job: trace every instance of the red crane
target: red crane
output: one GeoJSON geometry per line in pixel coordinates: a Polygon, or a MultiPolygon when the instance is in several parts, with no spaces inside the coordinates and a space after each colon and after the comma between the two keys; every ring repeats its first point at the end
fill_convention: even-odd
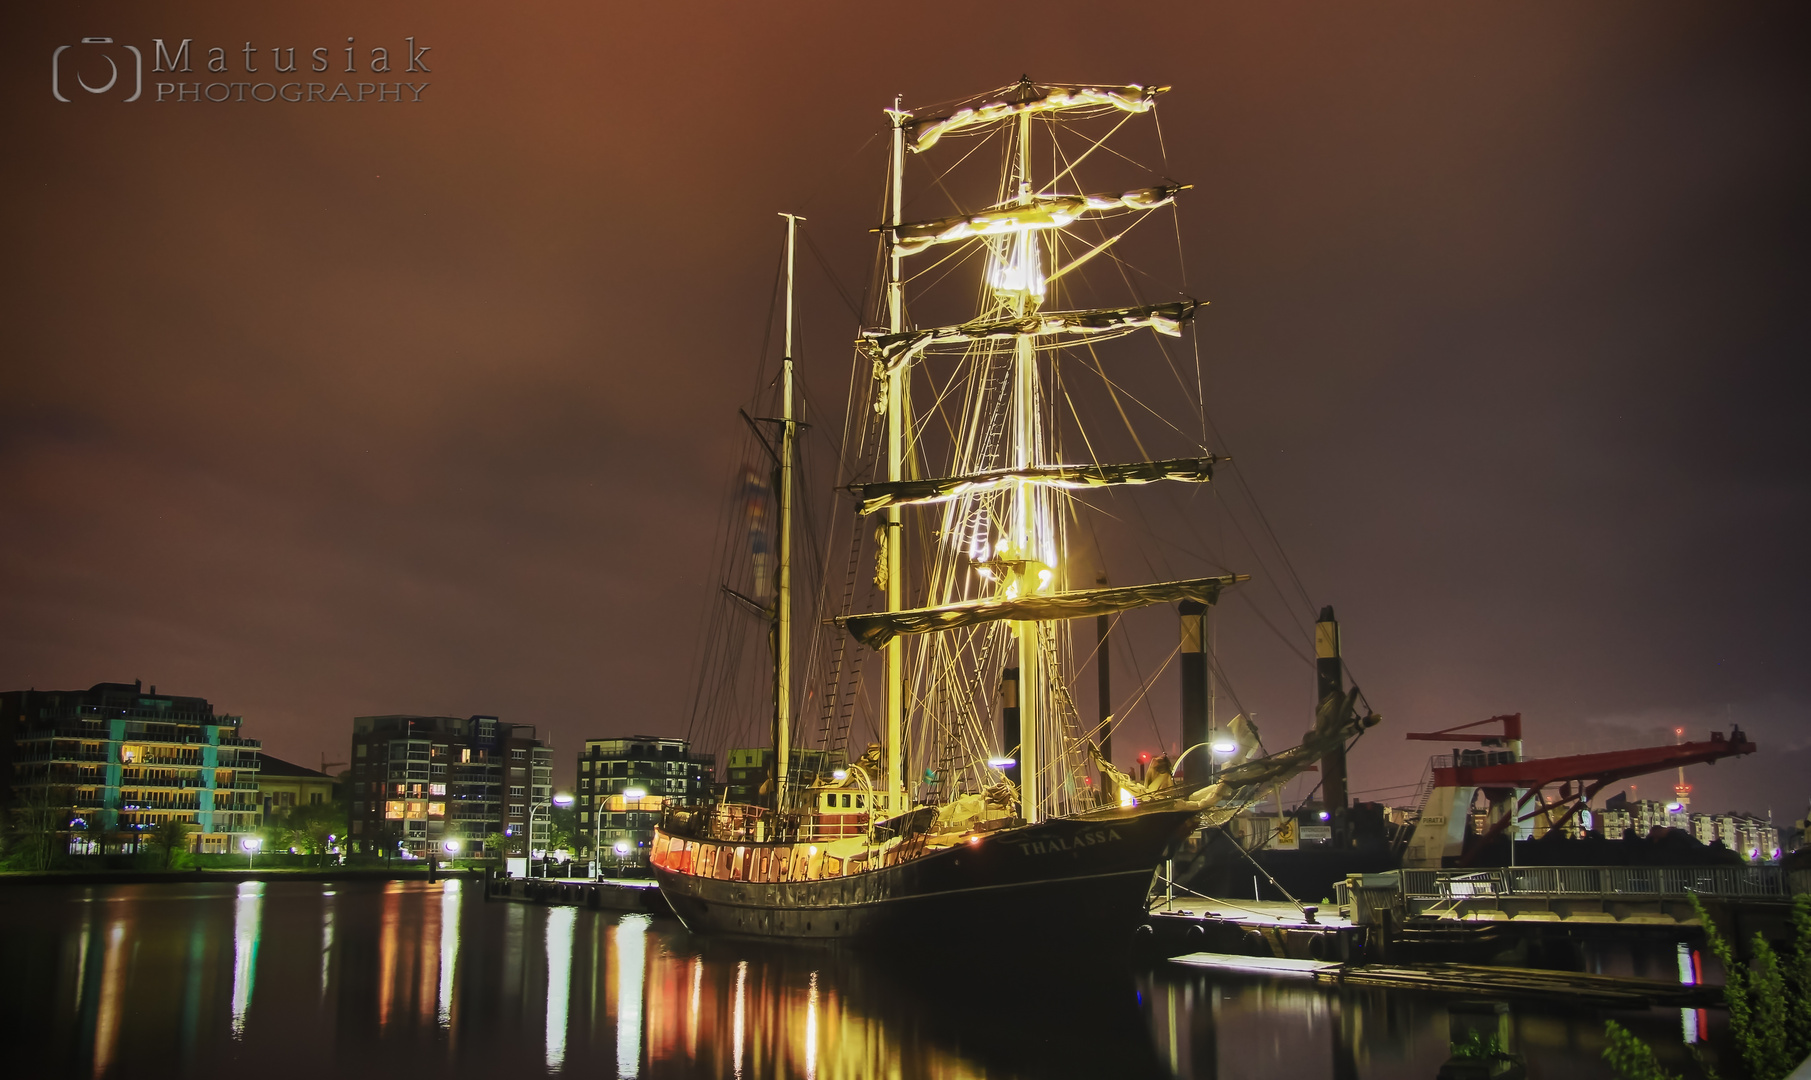
{"type": "Polygon", "coordinates": [[[1458,855],[1461,863],[1508,827],[1569,803],[1565,811],[1549,828],[1562,828],[1606,786],[1634,777],[1755,752],[1756,748],[1738,727],[1727,737],[1714,731],[1707,741],[1540,759],[1520,759],[1521,714],[1511,714],[1431,733],[1410,733],[1408,739],[1430,741],[1468,741],[1509,746],[1505,751],[1455,751],[1450,764],[1434,767],[1429,799],[1410,845],[1410,861],[1438,866],[1443,856],[1458,855]],[[1494,805],[1514,800],[1514,805],[1495,814],[1495,820],[1468,853],[1454,850],[1463,837],[1463,815],[1469,813],[1472,795],[1482,789],[1494,805]],[[1503,723],[1503,734],[1457,734],[1493,721],[1503,723]],[[1544,789],[1558,785],[1557,800],[1546,802],[1544,789]],[[1532,800],[1538,805],[1532,810],[1524,810],[1532,800]]]}

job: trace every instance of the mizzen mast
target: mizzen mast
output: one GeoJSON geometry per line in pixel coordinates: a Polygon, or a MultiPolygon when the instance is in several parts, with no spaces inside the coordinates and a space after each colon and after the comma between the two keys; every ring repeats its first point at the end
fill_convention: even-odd
{"type": "Polygon", "coordinates": [[[785,327],[782,372],[781,437],[779,472],[778,568],[775,603],[775,811],[785,813],[790,762],[792,609],[791,562],[792,517],[796,428],[794,416],[794,274],[797,225],[801,218],[794,214],[782,213],[787,222],[785,327]]]}

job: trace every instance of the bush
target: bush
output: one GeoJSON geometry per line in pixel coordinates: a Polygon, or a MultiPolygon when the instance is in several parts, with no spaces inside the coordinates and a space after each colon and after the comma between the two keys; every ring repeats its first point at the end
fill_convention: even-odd
{"type": "MultiPolygon", "coordinates": [[[[1743,964],[1695,894],[1691,899],[1709,948],[1726,970],[1725,994],[1730,1030],[1742,1076],[1750,1080],[1784,1080],[1798,1063],[1811,1056],[1811,895],[1796,896],[1792,912],[1792,940],[1788,955],[1783,959],[1761,935],[1755,934],[1752,964],[1743,964]]],[[[1606,1024],[1607,1045],[1603,1056],[1621,1080],[1677,1080],[1660,1069],[1650,1047],[1612,1021],[1606,1024]]],[[[1715,1080],[1715,1073],[1706,1068],[1706,1074],[1715,1080]]]]}

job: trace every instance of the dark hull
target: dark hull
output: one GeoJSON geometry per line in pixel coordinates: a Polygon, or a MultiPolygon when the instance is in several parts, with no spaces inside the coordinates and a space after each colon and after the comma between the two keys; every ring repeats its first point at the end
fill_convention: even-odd
{"type": "Polygon", "coordinates": [[[655,877],[676,915],[693,932],[792,941],[922,948],[944,942],[1010,938],[1024,943],[1046,934],[1066,940],[1081,938],[1124,939],[1145,915],[1145,900],[1159,861],[1188,830],[1195,813],[1167,810],[1052,821],[993,834],[975,844],[964,844],[890,867],[822,881],[767,883],[712,879],[656,868],[655,877]]]}

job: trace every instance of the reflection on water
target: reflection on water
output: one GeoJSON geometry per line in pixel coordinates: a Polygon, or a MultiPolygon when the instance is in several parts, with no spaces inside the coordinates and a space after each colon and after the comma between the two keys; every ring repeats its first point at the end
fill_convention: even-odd
{"type": "Polygon", "coordinates": [[[234,960],[232,1002],[232,1030],[235,1037],[243,1036],[246,1017],[251,1005],[255,986],[264,883],[255,881],[240,883],[234,911],[234,960]]]}
{"type": "Polygon", "coordinates": [[[639,1075],[643,1018],[642,1008],[646,969],[645,956],[647,928],[651,920],[646,915],[632,914],[623,917],[614,928],[617,956],[616,1067],[619,1080],[632,1080],[639,1075]]]}
{"type": "MultiPolygon", "coordinates": [[[[1107,956],[1010,939],[971,960],[912,954],[890,960],[692,938],[670,919],[494,902],[457,882],[0,888],[0,1005],[13,1028],[34,1036],[13,1042],[14,1075],[208,1076],[252,1070],[270,1076],[519,1075],[804,1078],[1039,1076],[1174,1077],[1220,1080],[1281,1076],[1338,1080],[1433,1077],[1449,1051],[1448,1013],[1442,998],[1321,987],[1313,982],[1220,976],[1171,964],[1136,971],[1107,956]]],[[[1672,1012],[1608,1013],[1517,1005],[1510,1021],[1514,1041],[1537,1077],[1598,1077],[1605,1015],[1613,1015],[1662,1047],[1677,1049],[1682,1018],[1672,1012]]],[[[1658,974],[1698,970],[1666,945],[1595,965],[1658,974]]]]}
{"type": "Polygon", "coordinates": [[[573,944],[573,928],[578,909],[559,906],[546,912],[546,946],[547,980],[545,1030],[545,1058],[548,1071],[558,1071],[564,1062],[568,1023],[573,944]]]}
{"type": "Polygon", "coordinates": [[[439,1027],[450,1030],[452,1025],[454,979],[457,966],[459,934],[459,903],[461,896],[461,882],[455,879],[445,882],[441,897],[438,928],[439,938],[438,1003],[436,1018],[439,1027]]]}

